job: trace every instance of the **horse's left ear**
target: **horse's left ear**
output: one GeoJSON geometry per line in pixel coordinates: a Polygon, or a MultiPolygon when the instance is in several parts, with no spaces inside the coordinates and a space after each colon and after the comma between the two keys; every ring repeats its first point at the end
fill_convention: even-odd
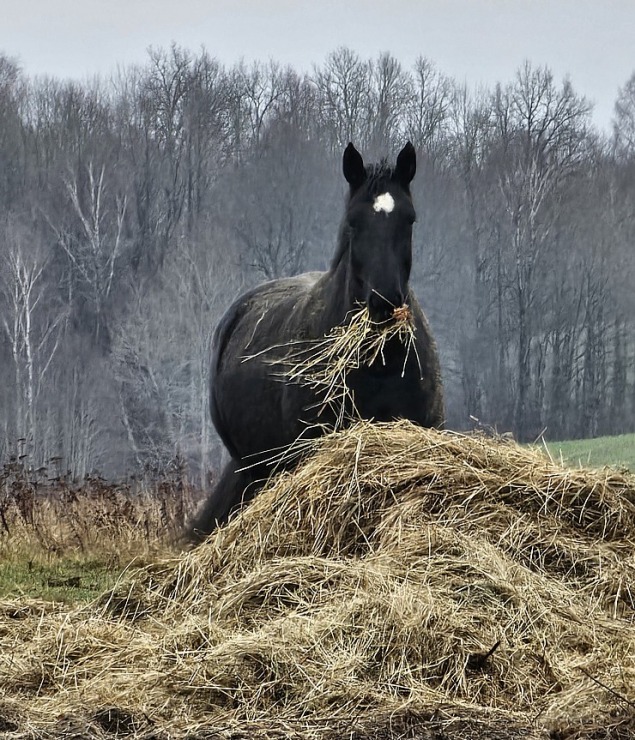
{"type": "Polygon", "coordinates": [[[416,152],[414,147],[409,140],[398,155],[393,177],[404,187],[408,187],[415,175],[416,171],[416,152]]]}

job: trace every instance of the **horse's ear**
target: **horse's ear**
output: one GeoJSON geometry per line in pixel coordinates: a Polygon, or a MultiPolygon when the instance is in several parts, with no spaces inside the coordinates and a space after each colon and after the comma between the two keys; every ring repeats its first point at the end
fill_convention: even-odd
{"type": "Polygon", "coordinates": [[[349,143],[344,151],[343,160],[343,173],[345,178],[354,190],[358,188],[364,183],[366,177],[366,172],[361,154],[355,148],[352,143],[349,143]]]}
{"type": "Polygon", "coordinates": [[[403,187],[408,187],[415,175],[416,171],[416,152],[414,146],[408,141],[398,155],[394,172],[394,179],[398,181],[403,187]]]}

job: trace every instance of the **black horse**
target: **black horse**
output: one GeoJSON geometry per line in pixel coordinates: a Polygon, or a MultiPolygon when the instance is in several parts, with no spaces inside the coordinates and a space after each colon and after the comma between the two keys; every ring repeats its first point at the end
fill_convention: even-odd
{"type": "Polygon", "coordinates": [[[214,424],[231,458],[215,488],[191,526],[191,537],[200,539],[226,520],[234,508],[251,499],[271,470],[265,461],[271,450],[286,448],[303,433],[319,434],[334,421],[311,388],[299,384],[279,382],[266,355],[270,348],[319,339],[344,322],[354,309],[367,305],[372,322],[390,322],[395,307],[408,306],[414,323],[416,352],[409,353],[397,337],[389,341],[380,361],[350,374],[348,381],[360,417],[382,421],[405,418],[426,427],[441,427],[444,419],[443,400],[437,351],[425,318],[409,286],[412,255],[412,227],[416,217],[409,186],[416,172],[416,153],[409,141],[399,154],[393,169],[384,162],[367,168],[352,143],[345,148],[342,170],[350,188],[337,249],[329,270],[266,282],[242,296],[227,310],[214,335],[211,375],[211,413],[214,424]]]}

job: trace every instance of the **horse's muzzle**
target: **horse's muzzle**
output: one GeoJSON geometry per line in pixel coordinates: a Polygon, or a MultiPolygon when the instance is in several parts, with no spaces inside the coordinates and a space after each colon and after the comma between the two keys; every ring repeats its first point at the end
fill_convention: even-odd
{"type": "Polygon", "coordinates": [[[374,291],[370,296],[367,303],[370,317],[373,322],[378,323],[384,323],[390,321],[393,317],[394,311],[403,305],[404,301],[404,297],[401,293],[393,295],[385,295],[374,291]]]}

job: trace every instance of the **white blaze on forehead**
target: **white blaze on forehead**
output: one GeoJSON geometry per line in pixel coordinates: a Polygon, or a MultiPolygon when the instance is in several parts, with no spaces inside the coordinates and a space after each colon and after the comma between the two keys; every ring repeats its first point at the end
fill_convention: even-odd
{"type": "Polygon", "coordinates": [[[376,213],[383,212],[387,214],[391,213],[393,210],[395,205],[395,201],[390,193],[386,192],[376,197],[373,203],[373,208],[376,213]]]}

